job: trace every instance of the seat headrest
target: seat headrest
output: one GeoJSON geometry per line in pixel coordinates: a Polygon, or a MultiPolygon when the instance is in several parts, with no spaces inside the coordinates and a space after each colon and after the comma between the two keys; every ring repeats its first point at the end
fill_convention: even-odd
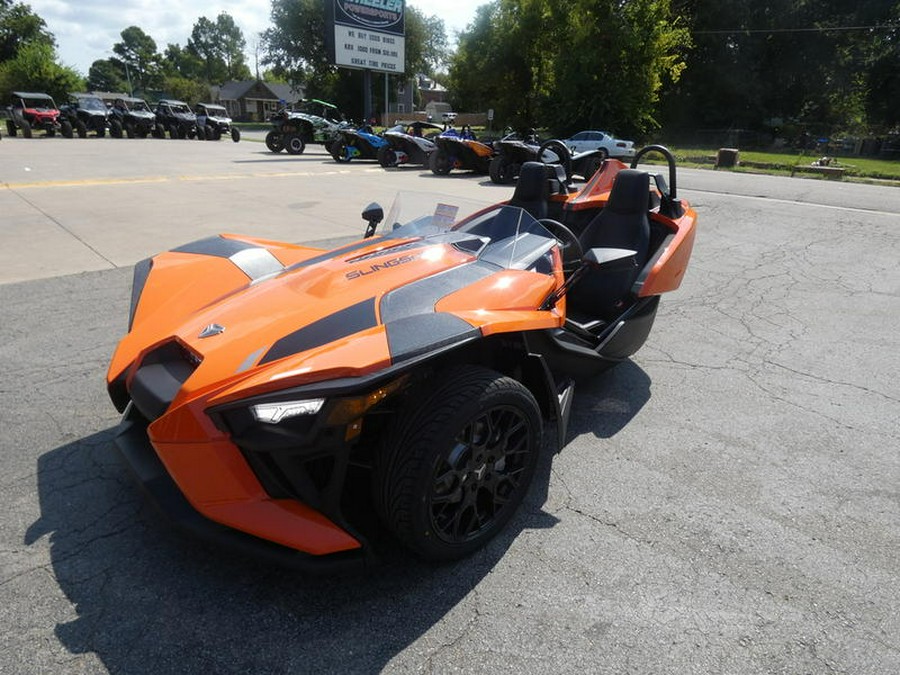
{"type": "Polygon", "coordinates": [[[606,208],[613,212],[630,214],[647,211],[649,202],[649,176],[647,172],[634,169],[626,169],[619,172],[616,176],[606,208]]]}
{"type": "Polygon", "coordinates": [[[521,167],[514,192],[513,200],[519,202],[530,202],[546,198],[547,183],[546,178],[546,172],[544,164],[539,162],[525,162],[521,167]]]}

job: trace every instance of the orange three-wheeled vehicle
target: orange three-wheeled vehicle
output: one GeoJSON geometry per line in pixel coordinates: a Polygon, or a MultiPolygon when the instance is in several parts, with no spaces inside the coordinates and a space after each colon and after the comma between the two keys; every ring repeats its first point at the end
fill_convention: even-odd
{"type": "Polygon", "coordinates": [[[234,235],[222,235],[190,243],[142,262],[135,266],[128,334],[119,343],[108,370],[108,391],[123,418],[117,437],[118,447],[152,499],[180,524],[204,536],[301,569],[333,568],[372,560],[378,533],[388,531],[415,553],[432,561],[459,558],[486,544],[511,518],[532,481],[546,423],[552,420],[563,440],[575,383],[624,360],[641,347],[652,328],[661,294],[678,288],[689,262],[695,231],[696,212],[675,194],[675,161],[666,149],[653,145],[649,149],[665,154],[669,179],[610,160],[579,190],[571,188],[562,165],[524,164],[512,200],[483,208],[440,197],[422,207],[403,194],[388,215],[373,204],[363,214],[369,225],[363,240],[328,251],[234,235]]]}

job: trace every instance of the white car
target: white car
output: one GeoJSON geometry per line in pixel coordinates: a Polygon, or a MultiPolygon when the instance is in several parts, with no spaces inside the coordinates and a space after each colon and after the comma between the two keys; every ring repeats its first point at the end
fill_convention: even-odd
{"type": "Polygon", "coordinates": [[[623,159],[631,159],[635,156],[634,142],[617,139],[609,132],[592,130],[578,132],[563,142],[575,153],[591,150],[600,150],[604,159],[608,157],[623,159]]]}

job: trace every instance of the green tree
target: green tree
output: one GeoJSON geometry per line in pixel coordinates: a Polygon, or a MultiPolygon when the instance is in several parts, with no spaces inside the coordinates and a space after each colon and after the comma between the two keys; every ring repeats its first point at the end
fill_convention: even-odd
{"type": "Polygon", "coordinates": [[[209,85],[197,81],[177,76],[169,76],[164,79],[163,86],[166,92],[174,98],[185,102],[192,106],[199,102],[205,102],[211,99],[209,85]]]}
{"type": "Polygon", "coordinates": [[[41,17],[34,13],[29,5],[8,0],[0,0],[0,63],[15,58],[21,46],[36,42],[46,44],[55,48],[56,44],[54,36],[48,30],[45,22],[41,17]]]}
{"type": "Polygon", "coordinates": [[[129,92],[128,79],[122,62],[113,58],[94,61],[90,67],[87,80],[87,88],[93,91],[120,92],[129,92]]]}
{"type": "Polygon", "coordinates": [[[472,110],[494,109],[499,123],[520,127],[547,127],[564,134],[587,126],[609,128],[620,134],[640,134],[657,127],[656,110],[662,84],[679,77],[684,67],[683,57],[690,40],[686,27],[682,27],[668,0],[497,0],[480,8],[471,26],[460,36],[458,49],[450,64],[450,89],[457,108],[472,110]]]}
{"type": "Polygon", "coordinates": [[[191,50],[175,44],[168,44],[162,58],[162,68],[166,77],[178,77],[193,80],[204,80],[205,67],[203,61],[191,50]]]}
{"type": "Polygon", "coordinates": [[[157,86],[161,83],[161,57],[157,50],[156,42],[140,28],[132,25],[121,32],[122,41],[113,45],[113,51],[128,69],[134,90],[144,91],[157,86]]]}
{"type": "Polygon", "coordinates": [[[8,99],[12,91],[20,90],[45,92],[52,96],[59,103],[67,98],[70,92],[83,90],[85,85],[84,79],[73,69],[58,64],[58,58],[54,47],[46,42],[35,41],[20,45],[15,57],[0,64],[0,96],[4,100],[8,99]]]}
{"type": "Polygon", "coordinates": [[[194,26],[186,49],[198,58],[203,63],[203,72],[207,82],[220,84],[228,80],[243,80],[251,77],[243,52],[246,42],[240,29],[228,13],[222,11],[214,22],[205,17],[200,17],[194,26]]]}
{"type": "Polygon", "coordinates": [[[406,75],[411,76],[418,73],[432,76],[444,68],[449,57],[449,51],[445,25],[443,20],[436,16],[427,16],[415,7],[407,5],[405,15],[406,53],[406,75]]]}
{"type": "Polygon", "coordinates": [[[671,126],[687,130],[694,128],[770,130],[789,136],[805,134],[815,136],[843,132],[862,133],[874,125],[891,127],[891,110],[897,111],[897,88],[890,85],[896,75],[900,45],[900,2],[880,0],[768,0],[764,3],[747,3],[742,0],[685,0],[684,10],[689,16],[696,47],[687,58],[687,69],[681,82],[668,92],[669,103],[665,115],[671,126]]]}

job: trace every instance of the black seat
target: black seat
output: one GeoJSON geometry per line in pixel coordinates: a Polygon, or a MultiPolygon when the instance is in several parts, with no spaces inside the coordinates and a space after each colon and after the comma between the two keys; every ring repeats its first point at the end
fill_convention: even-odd
{"type": "Polygon", "coordinates": [[[549,185],[545,165],[540,162],[525,162],[521,167],[513,195],[508,205],[519,207],[531,214],[537,221],[547,217],[549,192],[549,185]]]}
{"type": "Polygon", "coordinates": [[[648,258],[649,254],[650,229],[648,217],[649,195],[649,173],[627,168],[617,174],[607,205],[588,225],[579,238],[585,252],[595,248],[613,248],[634,251],[633,264],[617,265],[610,269],[590,267],[568,293],[568,305],[577,312],[595,318],[609,318],[621,309],[628,297],[630,289],[648,258]]]}

